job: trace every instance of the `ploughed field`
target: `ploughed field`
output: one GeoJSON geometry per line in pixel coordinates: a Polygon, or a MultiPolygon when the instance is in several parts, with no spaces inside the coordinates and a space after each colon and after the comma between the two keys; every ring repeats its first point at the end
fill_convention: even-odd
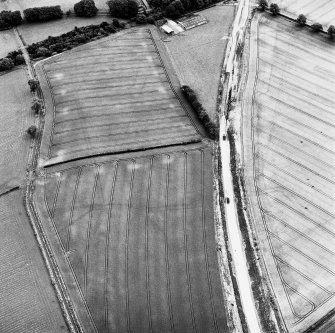
{"type": "Polygon", "coordinates": [[[247,110],[252,126],[251,132],[245,132],[246,156],[253,156],[253,174],[249,172],[247,178],[251,191],[251,204],[255,207],[259,204],[259,213],[256,208],[254,212],[256,226],[270,278],[289,332],[302,332],[335,307],[335,180],[335,103],[334,99],[335,83],[335,46],[323,39],[294,28],[291,23],[281,19],[268,19],[263,16],[260,20],[259,27],[255,21],[252,28],[251,59],[257,59],[258,67],[255,60],[251,60],[247,94],[253,90],[252,107],[247,110]]]}
{"type": "Polygon", "coordinates": [[[201,138],[188,113],[187,107],[181,95],[174,87],[179,86],[175,76],[167,74],[168,63],[163,63],[159,50],[159,42],[154,39],[151,30],[141,29],[127,31],[100,41],[91,43],[42,62],[37,65],[46,101],[46,124],[42,139],[41,156],[42,162],[50,164],[90,155],[140,149],[152,147],[199,141],[201,138]]]}
{"type": "Polygon", "coordinates": [[[297,16],[300,14],[304,14],[311,23],[319,22],[327,27],[330,25],[335,25],[335,2],[332,0],[320,0],[316,1],[308,0],[294,0],[296,1],[288,0],[279,0],[275,2],[281,7],[282,12],[290,15],[297,16]]]}
{"type": "Polygon", "coordinates": [[[21,184],[24,178],[26,170],[26,165],[28,157],[28,150],[30,142],[25,131],[29,125],[34,120],[33,113],[30,109],[31,97],[28,84],[28,80],[25,69],[21,68],[0,76],[0,130],[0,194],[13,187],[21,184]]]}
{"type": "Polygon", "coordinates": [[[217,261],[213,215],[212,150],[211,145],[195,144],[182,147],[169,148],[152,151],[109,156],[63,164],[45,169],[45,174],[37,179],[34,198],[37,209],[62,270],[76,308],[80,310],[79,316],[87,331],[110,332],[228,332],[217,261]]]}
{"type": "Polygon", "coordinates": [[[41,256],[41,253],[23,205],[23,195],[20,190],[16,190],[0,197],[0,240],[1,244],[0,255],[0,279],[1,283],[0,294],[0,331],[8,333],[27,332],[46,333],[44,332],[57,333],[68,332],[62,313],[47,271],[41,256]]]}

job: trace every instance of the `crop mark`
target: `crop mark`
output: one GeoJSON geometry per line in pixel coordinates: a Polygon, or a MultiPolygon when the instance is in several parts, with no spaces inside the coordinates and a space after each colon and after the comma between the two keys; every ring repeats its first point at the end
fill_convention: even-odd
{"type": "Polygon", "coordinates": [[[214,322],[215,332],[219,332],[219,329],[217,321],[216,315],[213,298],[213,292],[212,287],[211,276],[209,268],[208,251],[207,243],[207,239],[205,223],[205,197],[204,178],[204,174],[205,170],[204,165],[204,154],[203,150],[200,150],[201,156],[201,197],[202,203],[201,201],[202,228],[203,244],[205,256],[206,271],[208,284],[210,302],[213,321],[214,322]]]}
{"type": "Polygon", "coordinates": [[[105,320],[105,326],[107,333],[109,333],[108,316],[108,275],[109,253],[109,246],[110,228],[110,224],[111,220],[114,195],[115,185],[117,176],[118,166],[118,160],[114,165],[113,183],[112,188],[110,194],[108,210],[107,225],[106,237],[105,246],[105,260],[104,281],[104,299],[105,317],[104,322],[105,320]]]}
{"type": "Polygon", "coordinates": [[[155,157],[156,156],[152,156],[150,159],[150,163],[148,179],[147,188],[146,203],[145,224],[145,255],[146,277],[146,284],[147,306],[147,310],[149,326],[149,332],[153,332],[152,327],[151,305],[150,302],[150,284],[149,267],[148,260],[149,262],[148,253],[149,242],[148,239],[149,238],[148,231],[148,222],[149,214],[150,206],[149,208],[150,202],[150,197],[151,183],[152,171],[153,161],[155,157]]]}
{"type": "MultiPolygon", "coordinates": [[[[331,217],[335,218],[335,215],[329,212],[313,202],[300,195],[294,191],[283,185],[270,177],[267,176],[261,173],[259,173],[259,176],[261,176],[273,183],[277,185],[279,187],[292,194],[293,195],[298,197],[304,201],[308,203],[312,206],[318,209],[331,217]]],[[[263,188],[263,193],[266,193],[264,189],[263,188]]]]}
{"type": "Polygon", "coordinates": [[[259,155],[254,156],[259,158],[258,159],[271,166],[278,171],[279,171],[297,180],[298,182],[303,184],[309,187],[332,200],[335,200],[335,198],[334,198],[321,190],[302,180],[291,173],[281,168],[265,159],[259,155]]]}
{"type": "MultiPolygon", "coordinates": [[[[60,172],[60,175],[59,175],[56,187],[56,192],[55,194],[53,203],[52,208],[50,214],[51,218],[53,219],[55,214],[56,206],[58,198],[59,190],[61,185],[63,174],[63,172],[60,172]]],[[[46,184],[44,184],[45,189],[46,188],[46,184]]]]}
{"type": "MultiPolygon", "coordinates": [[[[280,156],[289,161],[312,173],[329,182],[335,185],[335,182],[328,178],[313,170],[306,166],[287,156],[268,146],[261,143],[258,143],[258,144],[280,156]]],[[[254,154],[254,156],[257,156],[259,154],[254,154]]]]}
{"type": "Polygon", "coordinates": [[[260,118],[265,122],[269,123],[272,126],[282,129],[282,130],[287,132],[304,140],[305,141],[310,143],[318,147],[319,148],[324,150],[331,154],[335,155],[335,152],[329,149],[328,149],[322,145],[318,144],[318,143],[303,136],[294,132],[294,131],[288,129],[280,125],[275,122],[267,120],[261,117],[258,118],[260,118]]]}
{"type": "Polygon", "coordinates": [[[280,242],[296,252],[297,252],[308,260],[312,262],[316,265],[318,266],[332,275],[335,276],[335,272],[334,272],[328,268],[312,258],[304,252],[300,250],[296,247],[289,243],[285,241],[277,235],[270,231],[268,231],[271,236],[275,238],[280,242]]]}
{"type": "Polygon", "coordinates": [[[66,251],[69,251],[69,247],[71,235],[71,228],[73,220],[73,215],[74,209],[77,193],[79,182],[81,175],[82,171],[82,167],[80,167],[78,172],[73,196],[71,205],[70,214],[67,230],[66,245],[65,247],[66,251]]]}
{"type": "Polygon", "coordinates": [[[185,259],[186,271],[187,279],[188,291],[191,314],[193,331],[193,332],[197,332],[194,313],[194,309],[192,296],[192,292],[190,280],[189,263],[188,255],[187,234],[187,214],[186,208],[187,204],[186,200],[187,188],[187,152],[184,152],[184,187],[183,208],[183,220],[184,242],[184,247],[185,259]]]}
{"type": "Polygon", "coordinates": [[[292,230],[301,236],[307,239],[313,243],[317,246],[321,248],[332,255],[335,255],[335,252],[324,246],[310,237],[308,236],[304,233],[295,228],[289,224],[272,213],[271,213],[267,211],[263,210],[264,214],[276,220],[282,224],[286,227],[292,230]]]}
{"type": "Polygon", "coordinates": [[[169,259],[168,252],[168,241],[167,218],[169,202],[168,200],[169,190],[169,184],[170,178],[169,180],[170,174],[169,176],[170,168],[170,155],[166,154],[168,160],[167,165],[165,192],[164,216],[164,225],[165,247],[165,261],[167,290],[168,298],[169,316],[170,328],[171,332],[175,332],[173,315],[172,308],[170,281],[169,259]]]}
{"type": "Polygon", "coordinates": [[[126,229],[125,250],[125,258],[126,262],[125,263],[126,294],[126,305],[127,327],[127,332],[130,333],[131,331],[130,321],[129,300],[129,291],[128,270],[128,263],[129,231],[129,227],[130,213],[132,196],[133,184],[135,169],[136,161],[133,159],[131,159],[132,163],[132,167],[130,185],[128,198],[127,211],[126,229]]]}
{"type": "MultiPolygon", "coordinates": [[[[262,190],[261,188],[257,186],[257,189],[269,197],[273,200],[292,211],[298,215],[309,221],[317,227],[323,230],[332,236],[335,237],[335,233],[330,230],[322,225],[323,224],[318,223],[312,219],[308,217],[299,211],[290,206],[286,204],[282,201],[276,198],[262,190]]],[[[261,207],[262,212],[266,211],[261,207]]]]}
{"type": "Polygon", "coordinates": [[[85,253],[84,274],[84,294],[87,299],[87,279],[88,263],[89,247],[90,237],[91,227],[93,212],[94,204],[96,189],[100,171],[100,165],[98,165],[96,171],[91,200],[89,211],[89,216],[87,228],[86,244],[85,253]]]}

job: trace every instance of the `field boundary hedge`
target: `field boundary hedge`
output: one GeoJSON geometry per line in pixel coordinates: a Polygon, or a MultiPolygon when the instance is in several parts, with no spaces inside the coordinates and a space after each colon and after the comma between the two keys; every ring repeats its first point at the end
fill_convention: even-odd
{"type": "Polygon", "coordinates": [[[264,286],[265,281],[258,266],[254,248],[251,243],[248,223],[245,214],[244,203],[246,199],[245,182],[244,184],[243,174],[238,166],[237,159],[237,155],[236,142],[235,142],[233,130],[229,127],[227,134],[230,146],[230,151],[231,159],[230,164],[233,181],[234,196],[236,201],[237,213],[240,228],[244,244],[245,244],[245,252],[247,260],[249,274],[252,280],[251,287],[262,326],[265,332],[277,332],[276,324],[274,322],[271,317],[270,309],[276,309],[273,299],[268,297],[268,292],[264,286]]]}
{"type": "Polygon", "coordinates": [[[181,86],[181,90],[184,95],[196,113],[198,118],[201,122],[206,130],[207,133],[209,137],[213,140],[217,140],[219,136],[219,131],[217,125],[212,121],[208,115],[207,111],[203,108],[202,104],[200,103],[196,94],[189,86],[185,85],[181,86]]]}
{"type": "MultiPolygon", "coordinates": [[[[36,59],[38,58],[43,59],[48,58],[52,56],[72,49],[79,46],[101,38],[106,37],[122,30],[126,27],[117,20],[113,20],[113,23],[103,22],[100,24],[81,27],[76,27],[71,31],[55,37],[51,36],[39,42],[28,45],[26,48],[31,58],[36,59]]],[[[1,64],[4,60],[10,62],[11,66],[6,69],[0,69],[0,71],[9,70],[18,65],[23,64],[15,58],[22,53],[20,50],[18,51],[13,51],[8,53],[6,57],[0,59],[1,64]]]]}

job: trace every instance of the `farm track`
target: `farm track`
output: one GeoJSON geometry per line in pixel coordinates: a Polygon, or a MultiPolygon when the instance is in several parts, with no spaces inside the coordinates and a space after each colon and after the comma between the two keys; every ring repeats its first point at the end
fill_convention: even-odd
{"type": "Polygon", "coordinates": [[[257,196],[251,200],[258,203],[259,211],[256,222],[262,245],[267,252],[265,260],[272,284],[289,332],[300,332],[305,330],[318,320],[327,314],[334,305],[335,248],[333,244],[335,237],[335,230],[330,222],[335,220],[333,205],[334,171],[333,161],[335,152],[331,143],[335,140],[334,133],[334,104],[331,98],[334,85],[332,70],[328,75],[314,66],[318,58],[320,69],[331,68],[331,61],[327,52],[335,52],[320,48],[314,36],[307,36],[299,31],[286,31],[287,22],[280,19],[275,22],[275,27],[265,16],[253,24],[252,30],[257,36],[251,47],[257,52],[255,67],[255,81],[249,78],[248,89],[252,91],[251,122],[250,128],[252,144],[246,154],[251,154],[253,158],[253,190],[257,196]],[[308,58],[301,56],[308,51],[308,58]]]}
{"type": "Polygon", "coordinates": [[[39,213],[45,216],[44,209],[50,218],[64,252],[82,294],[86,308],[93,321],[100,318],[89,295],[103,293],[102,322],[96,321],[96,330],[103,332],[113,331],[117,326],[117,331],[133,331],[134,325],[142,332],[156,332],[159,326],[164,331],[225,332],[225,314],[217,310],[222,301],[220,296],[221,290],[216,264],[214,244],[209,246],[208,242],[213,236],[214,228],[210,217],[213,213],[209,202],[211,195],[205,188],[210,175],[206,169],[209,147],[190,151],[186,150],[143,157],[125,159],[78,166],[45,175],[42,186],[38,185],[36,202],[39,206],[39,213]],[[142,242],[143,252],[140,256],[144,263],[138,280],[133,280],[134,260],[136,253],[133,247],[142,242]],[[116,276],[124,287],[119,287],[123,300],[118,309],[119,314],[115,319],[115,298],[111,296],[116,276]],[[101,197],[97,185],[104,181],[100,177],[108,177],[111,181],[106,196],[101,197]],[[98,242],[103,244],[104,250],[99,252],[99,257],[91,256],[91,247],[98,242]],[[176,230],[170,223],[176,224],[175,219],[180,219],[181,224],[176,226],[181,232],[177,239],[173,240],[176,230]],[[140,182],[146,184],[145,197],[138,197],[140,182]],[[124,268],[124,275],[109,271],[110,266],[124,268]],[[143,220],[144,237],[134,233],[143,220]],[[201,204],[196,213],[189,205],[199,199],[201,204]],[[107,232],[103,234],[97,234],[97,223],[102,224],[107,232]],[[165,310],[157,317],[156,307],[159,303],[165,310]],[[161,234],[153,233],[156,222],[160,224],[161,234]],[[162,276],[157,275],[158,264],[167,274],[162,276]],[[93,269],[94,265],[92,260],[102,262],[102,267],[93,269]],[[140,298],[142,282],[145,287],[145,298],[140,298]],[[201,239],[202,245],[195,247],[195,238],[201,239]],[[87,223],[79,233],[79,221],[87,223]],[[99,283],[91,285],[92,273],[99,283]],[[121,197],[115,202],[113,193],[120,193],[121,197]],[[193,214],[198,214],[191,226],[189,222],[193,214]],[[144,303],[133,303],[134,298],[143,299],[144,303]],[[68,202],[68,208],[62,204],[63,199],[68,202]],[[44,196],[44,205],[37,199],[44,196]],[[155,248],[159,255],[153,254],[153,243],[155,248]],[[159,237],[161,241],[156,244],[155,237],[159,237]],[[99,209],[99,216],[104,216],[100,222],[97,213],[99,209]],[[140,284],[135,290],[132,283],[140,284]],[[136,222],[134,211],[140,220],[136,222]],[[119,212],[115,210],[122,203],[119,212]],[[180,294],[180,288],[187,288],[180,294]],[[195,171],[200,176],[195,178],[195,171]],[[125,247],[120,247],[124,240],[125,247]],[[165,296],[162,300],[160,292],[165,296]],[[114,251],[109,247],[113,244],[114,251]],[[67,193],[67,198],[62,197],[67,193]]]}

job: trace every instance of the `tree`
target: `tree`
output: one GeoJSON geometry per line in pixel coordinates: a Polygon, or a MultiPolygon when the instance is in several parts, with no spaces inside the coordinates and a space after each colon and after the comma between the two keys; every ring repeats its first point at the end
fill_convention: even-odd
{"type": "Polygon", "coordinates": [[[298,25],[302,27],[306,25],[306,20],[307,22],[306,16],[305,16],[302,14],[300,14],[297,18],[296,20],[298,25]]]}
{"type": "Polygon", "coordinates": [[[23,21],[20,11],[1,11],[0,14],[0,30],[10,29],[12,27],[20,25],[23,21]]]}
{"type": "Polygon", "coordinates": [[[323,26],[319,23],[315,23],[311,25],[311,28],[313,32],[317,33],[323,31],[323,26]]]}
{"type": "Polygon", "coordinates": [[[5,71],[10,70],[14,67],[14,63],[12,59],[6,58],[4,58],[0,60],[0,71],[5,71]]]}
{"type": "Polygon", "coordinates": [[[170,18],[175,19],[180,17],[185,11],[184,7],[183,7],[181,2],[179,0],[175,0],[168,5],[165,10],[165,15],[170,18]]]}
{"type": "Polygon", "coordinates": [[[147,23],[147,19],[145,15],[143,14],[138,14],[136,18],[136,23],[139,24],[145,24],[147,23]]]}
{"type": "Polygon", "coordinates": [[[335,35],[335,29],[334,25],[330,25],[327,31],[328,35],[329,35],[330,39],[334,39],[335,35]]]}
{"type": "Polygon", "coordinates": [[[95,5],[95,4],[94,0],[82,0],[80,1],[74,5],[74,11],[76,16],[81,17],[93,17],[97,15],[98,9],[95,5]]]}
{"type": "Polygon", "coordinates": [[[134,0],[111,0],[106,3],[109,7],[109,9],[110,15],[116,17],[120,18],[129,19],[137,16],[138,12],[138,5],[136,1],[134,0]]]}
{"type": "Polygon", "coordinates": [[[42,101],[40,99],[36,98],[33,99],[33,100],[31,109],[36,113],[34,114],[39,114],[41,112],[42,108],[42,101]]]}
{"type": "Polygon", "coordinates": [[[37,130],[36,126],[33,125],[31,126],[27,129],[27,133],[31,136],[30,137],[34,138],[35,136],[36,138],[37,130]]]}
{"type": "Polygon", "coordinates": [[[275,16],[276,16],[280,13],[280,9],[278,5],[274,3],[273,2],[270,6],[270,12],[275,16]]]}
{"type": "Polygon", "coordinates": [[[268,8],[268,4],[267,0],[259,0],[259,8],[263,11],[268,8]]]}
{"type": "Polygon", "coordinates": [[[25,64],[25,60],[22,54],[18,54],[15,58],[15,65],[18,65],[25,64]]]}
{"type": "Polygon", "coordinates": [[[40,87],[39,82],[39,81],[34,79],[30,79],[28,82],[31,92],[34,92],[40,87]]]}

